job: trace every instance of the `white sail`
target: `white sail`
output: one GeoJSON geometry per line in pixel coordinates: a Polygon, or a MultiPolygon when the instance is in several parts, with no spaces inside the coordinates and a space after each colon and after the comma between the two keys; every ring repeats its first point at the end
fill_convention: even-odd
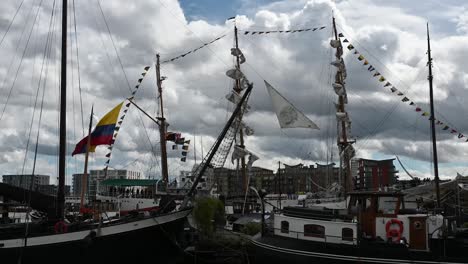
{"type": "Polygon", "coordinates": [[[231,156],[231,161],[233,164],[235,160],[241,159],[241,158],[246,156],[246,155],[250,154],[250,152],[244,148],[241,147],[235,144],[233,152],[231,156]]]}
{"type": "Polygon", "coordinates": [[[296,128],[300,127],[304,128],[319,129],[319,127],[295,107],[275,89],[266,81],[265,82],[266,87],[272,101],[273,106],[275,111],[281,128],[296,128]]]}

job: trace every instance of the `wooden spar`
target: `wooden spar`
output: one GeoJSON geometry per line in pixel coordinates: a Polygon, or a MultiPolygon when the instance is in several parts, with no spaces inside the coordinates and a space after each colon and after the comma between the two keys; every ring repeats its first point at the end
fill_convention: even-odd
{"type": "Polygon", "coordinates": [[[433,84],[432,65],[432,61],[430,43],[429,26],[427,22],[427,40],[428,48],[427,52],[428,56],[428,62],[427,64],[429,72],[428,79],[429,83],[430,105],[431,117],[430,115],[431,129],[432,142],[433,152],[434,178],[436,191],[437,207],[441,209],[440,199],[439,180],[438,163],[437,146],[436,142],[435,119],[434,103],[433,96],[433,84]]]}
{"type": "Polygon", "coordinates": [[[68,7],[67,0],[62,0],[62,22],[61,65],[61,77],[60,96],[59,139],[59,160],[58,183],[56,214],[56,219],[63,219],[64,214],[65,196],[65,177],[66,169],[65,171],[66,151],[66,101],[67,97],[66,92],[66,78],[67,46],[67,11],[68,7]]]}
{"type": "Polygon", "coordinates": [[[282,190],[281,186],[282,184],[282,180],[280,170],[280,166],[281,164],[279,160],[278,162],[278,182],[279,194],[278,201],[279,205],[278,207],[281,211],[282,205],[281,201],[282,197],[281,197],[282,195],[282,190]]]}
{"type": "MultiPolygon", "coordinates": [[[[348,142],[348,139],[346,127],[346,120],[340,121],[338,119],[338,123],[341,124],[341,131],[342,141],[338,130],[338,138],[337,136],[339,151],[344,154],[339,156],[343,156],[344,160],[340,159],[341,163],[340,169],[341,171],[344,165],[346,169],[344,170],[343,180],[343,184],[345,193],[352,191],[352,180],[351,167],[349,155],[345,152],[347,148],[353,142],[348,142]]],[[[345,99],[343,95],[339,95],[338,106],[340,112],[345,113],[345,99]]],[[[333,16],[332,20],[333,24],[333,28],[335,40],[339,40],[337,31],[336,26],[335,19],[333,16]]],[[[343,77],[340,71],[337,71],[336,77],[335,81],[339,83],[343,83],[343,77]]],[[[341,60],[341,55],[336,58],[341,60]]]]}
{"type": "MultiPolygon", "coordinates": [[[[247,182],[248,182],[247,178],[246,167],[245,156],[241,156],[241,165],[242,187],[242,192],[247,192],[248,190],[247,182]]],[[[242,126],[239,130],[239,135],[240,147],[244,149],[244,147],[245,149],[242,126]]],[[[238,30],[235,24],[234,28],[235,36],[235,40],[236,50],[239,50],[238,41],[238,30]]],[[[240,80],[239,78],[237,81],[236,79],[236,85],[234,90],[239,94],[242,92],[240,80]]],[[[239,56],[236,56],[236,67],[240,72],[240,60],[239,56]]],[[[239,124],[241,124],[241,118],[239,118],[239,124]]]]}
{"type": "Polygon", "coordinates": [[[130,99],[128,99],[130,103],[131,103],[139,110],[154,122],[159,126],[160,126],[160,122],[159,121],[155,119],[145,111],[132,100],[130,99]]]}
{"type": "Polygon", "coordinates": [[[168,179],[167,154],[166,143],[166,124],[164,114],[163,100],[162,91],[162,79],[160,75],[160,56],[158,53],[156,56],[156,77],[157,87],[159,95],[160,105],[160,117],[157,117],[157,119],[160,123],[159,127],[160,129],[160,137],[161,157],[161,161],[162,177],[167,191],[168,179]]]}
{"type": "Polygon", "coordinates": [[[85,195],[87,191],[88,176],[87,174],[88,164],[89,152],[91,145],[91,137],[92,137],[91,133],[93,116],[93,105],[91,111],[89,126],[87,142],[86,149],[84,167],[84,172],[82,176],[82,186],[80,200],[80,210],[85,207],[84,206],[85,195]]]}

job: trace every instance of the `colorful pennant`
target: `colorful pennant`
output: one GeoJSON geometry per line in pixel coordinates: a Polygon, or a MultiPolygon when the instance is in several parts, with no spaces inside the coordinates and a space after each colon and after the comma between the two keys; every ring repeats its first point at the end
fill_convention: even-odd
{"type": "Polygon", "coordinates": [[[195,49],[189,51],[180,55],[167,60],[162,61],[161,64],[175,61],[176,60],[180,59],[203,48],[225,37],[227,35],[223,35],[219,37],[218,37],[211,41],[203,44],[203,45],[195,49]]]}
{"type": "MultiPolygon", "coordinates": [[[[315,31],[322,30],[326,28],[325,26],[321,26],[323,27],[308,28],[304,29],[288,30],[283,30],[265,31],[244,31],[244,35],[260,35],[265,34],[265,35],[273,33],[297,33],[302,32],[315,31]]],[[[346,42],[345,40],[344,42],[346,42]]]]}
{"type": "MultiPolygon", "coordinates": [[[[406,96],[400,101],[405,102],[410,102],[409,105],[415,107],[415,112],[422,112],[421,116],[429,117],[429,121],[433,119],[429,112],[425,111],[420,107],[418,106],[406,96]]],[[[460,133],[455,129],[449,127],[449,126],[438,120],[434,119],[437,125],[443,126],[442,130],[449,130],[453,134],[458,134],[458,138],[461,139],[465,137],[462,133],[460,133]]],[[[363,65],[367,65],[370,63],[365,57],[365,56],[357,51],[351,43],[347,46],[350,51],[354,49],[353,54],[358,55],[357,58],[358,61],[364,61],[363,65]]],[[[403,96],[404,93],[395,88],[391,83],[387,81],[383,87],[388,87],[393,86],[389,89],[392,93],[396,93],[399,96],[403,96]]],[[[377,71],[373,73],[373,77],[379,77],[379,82],[385,82],[386,78],[377,71]]],[[[369,65],[370,66],[366,69],[371,72],[377,69],[373,65],[369,65]]],[[[343,33],[339,33],[339,38],[344,38],[343,33]]],[[[350,42],[346,37],[342,42],[350,42]]],[[[467,140],[464,142],[468,142],[468,138],[467,140]]]]}

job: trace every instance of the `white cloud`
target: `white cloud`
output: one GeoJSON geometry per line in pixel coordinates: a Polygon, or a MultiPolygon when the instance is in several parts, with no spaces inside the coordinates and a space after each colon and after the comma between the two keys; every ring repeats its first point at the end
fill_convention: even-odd
{"type": "MultiPolygon", "coordinates": [[[[329,0],[301,1],[283,0],[253,9],[247,2],[242,6],[250,8],[248,14],[240,13],[235,20],[240,31],[239,44],[248,61],[241,67],[255,86],[250,101],[253,110],[246,117],[246,122],[257,131],[255,135],[246,139],[247,146],[260,156],[259,165],[275,168],[278,160],[292,164],[322,162],[333,152],[336,160],[334,108],[336,97],[330,85],[333,68],[329,65],[332,55],[328,43],[332,8],[337,19],[338,28],[381,73],[415,102],[427,108],[427,84],[425,18],[406,9],[370,1],[340,1],[336,4],[329,0]],[[267,79],[294,104],[320,125],[321,131],[281,131],[278,127],[261,79],[267,79]],[[301,34],[257,36],[243,36],[243,30],[283,29],[320,26],[327,25],[326,30],[301,34]]],[[[167,59],[199,46],[223,34],[227,36],[209,46],[172,63],[162,64],[162,75],[169,77],[164,83],[165,112],[173,130],[180,131],[188,137],[203,136],[205,155],[228,117],[228,105],[224,97],[234,85],[225,75],[225,71],[233,67],[233,59],[229,52],[233,44],[232,20],[219,24],[200,19],[189,21],[176,0],[127,2],[129,1],[100,1],[132,88],[143,67],[154,62],[154,52],[160,52],[163,59],[167,59]]],[[[428,122],[373,78],[355,57],[345,49],[345,58],[348,69],[349,112],[353,121],[352,134],[358,137],[357,150],[359,156],[369,158],[376,155],[403,155],[415,160],[429,161],[428,143],[429,137],[428,122]]],[[[80,52],[81,81],[85,123],[92,103],[99,117],[130,94],[98,7],[77,2],[78,37],[80,52]]],[[[48,9],[41,13],[41,30],[34,35],[4,118],[1,123],[0,138],[0,168],[4,171],[13,171],[20,166],[25,147],[37,84],[41,53],[47,30],[48,9]],[[36,45],[39,51],[33,57],[32,48],[36,45]]],[[[468,60],[468,38],[435,31],[433,35],[435,94],[440,118],[468,134],[468,127],[461,113],[468,109],[459,99],[468,96],[468,74],[464,63],[468,60]]],[[[159,150],[157,127],[132,107],[121,129],[112,158],[111,165],[117,167],[130,163],[129,167],[153,174],[159,170],[158,157],[151,152],[159,150]],[[142,129],[140,117],[144,121],[148,133],[142,129]]],[[[47,100],[40,140],[41,166],[37,169],[54,174],[57,137],[57,109],[58,79],[51,74],[58,71],[58,53],[48,75],[47,100]]],[[[14,69],[7,74],[9,60],[13,54],[20,54],[22,49],[15,51],[22,28],[26,20],[24,11],[18,18],[0,49],[0,81],[7,77],[6,85],[0,91],[0,108],[5,102],[14,69]]],[[[76,60],[73,58],[74,68],[73,90],[69,71],[68,143],[73,144],[82,136],[81,118],[76,73],[76,60]]],[[[447,164],[466,160],[463,141],[439,129],[441,161],[447,164]]],[[[136,95],[137,102],[150,113],[156,114],[156,94],[153,67],[136,95]]],[[[179,152],[170,150],[170,169],[173,176],[181,169],[192,167],[193,151],[189,155],[189,163],[178,162],[179,152]]],[[[17,5],[16,1],[8,1],[0,13],[0,32],[6,28],[6,22],[17,5]]],[[[92,167],[99,168],[103,166],[106,150],[103,146],[95,155],[92,167]]],[[[81,158],[69,160],[69,172],[80,170],[81,158]]],[[[466,32],[466,20],[462,14],[457,17],[459,33],[466,32]]],[[[447,176],[454,171],[446,170],[447,176]]]]}

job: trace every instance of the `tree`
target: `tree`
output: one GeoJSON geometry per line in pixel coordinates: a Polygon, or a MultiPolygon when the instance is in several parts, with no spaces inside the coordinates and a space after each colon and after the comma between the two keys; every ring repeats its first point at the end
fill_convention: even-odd
{"type": "Polygon", "coordinates": [[[225,221],[224,212],[224,207],[223,203],[219,200],[214,198],[206,197],[201,197],[196,200],[196,204],[193,212],[193,216],[199,230],[203,236],[210,237],[215,230],[216,225],[224,225],[225,221]]]}

